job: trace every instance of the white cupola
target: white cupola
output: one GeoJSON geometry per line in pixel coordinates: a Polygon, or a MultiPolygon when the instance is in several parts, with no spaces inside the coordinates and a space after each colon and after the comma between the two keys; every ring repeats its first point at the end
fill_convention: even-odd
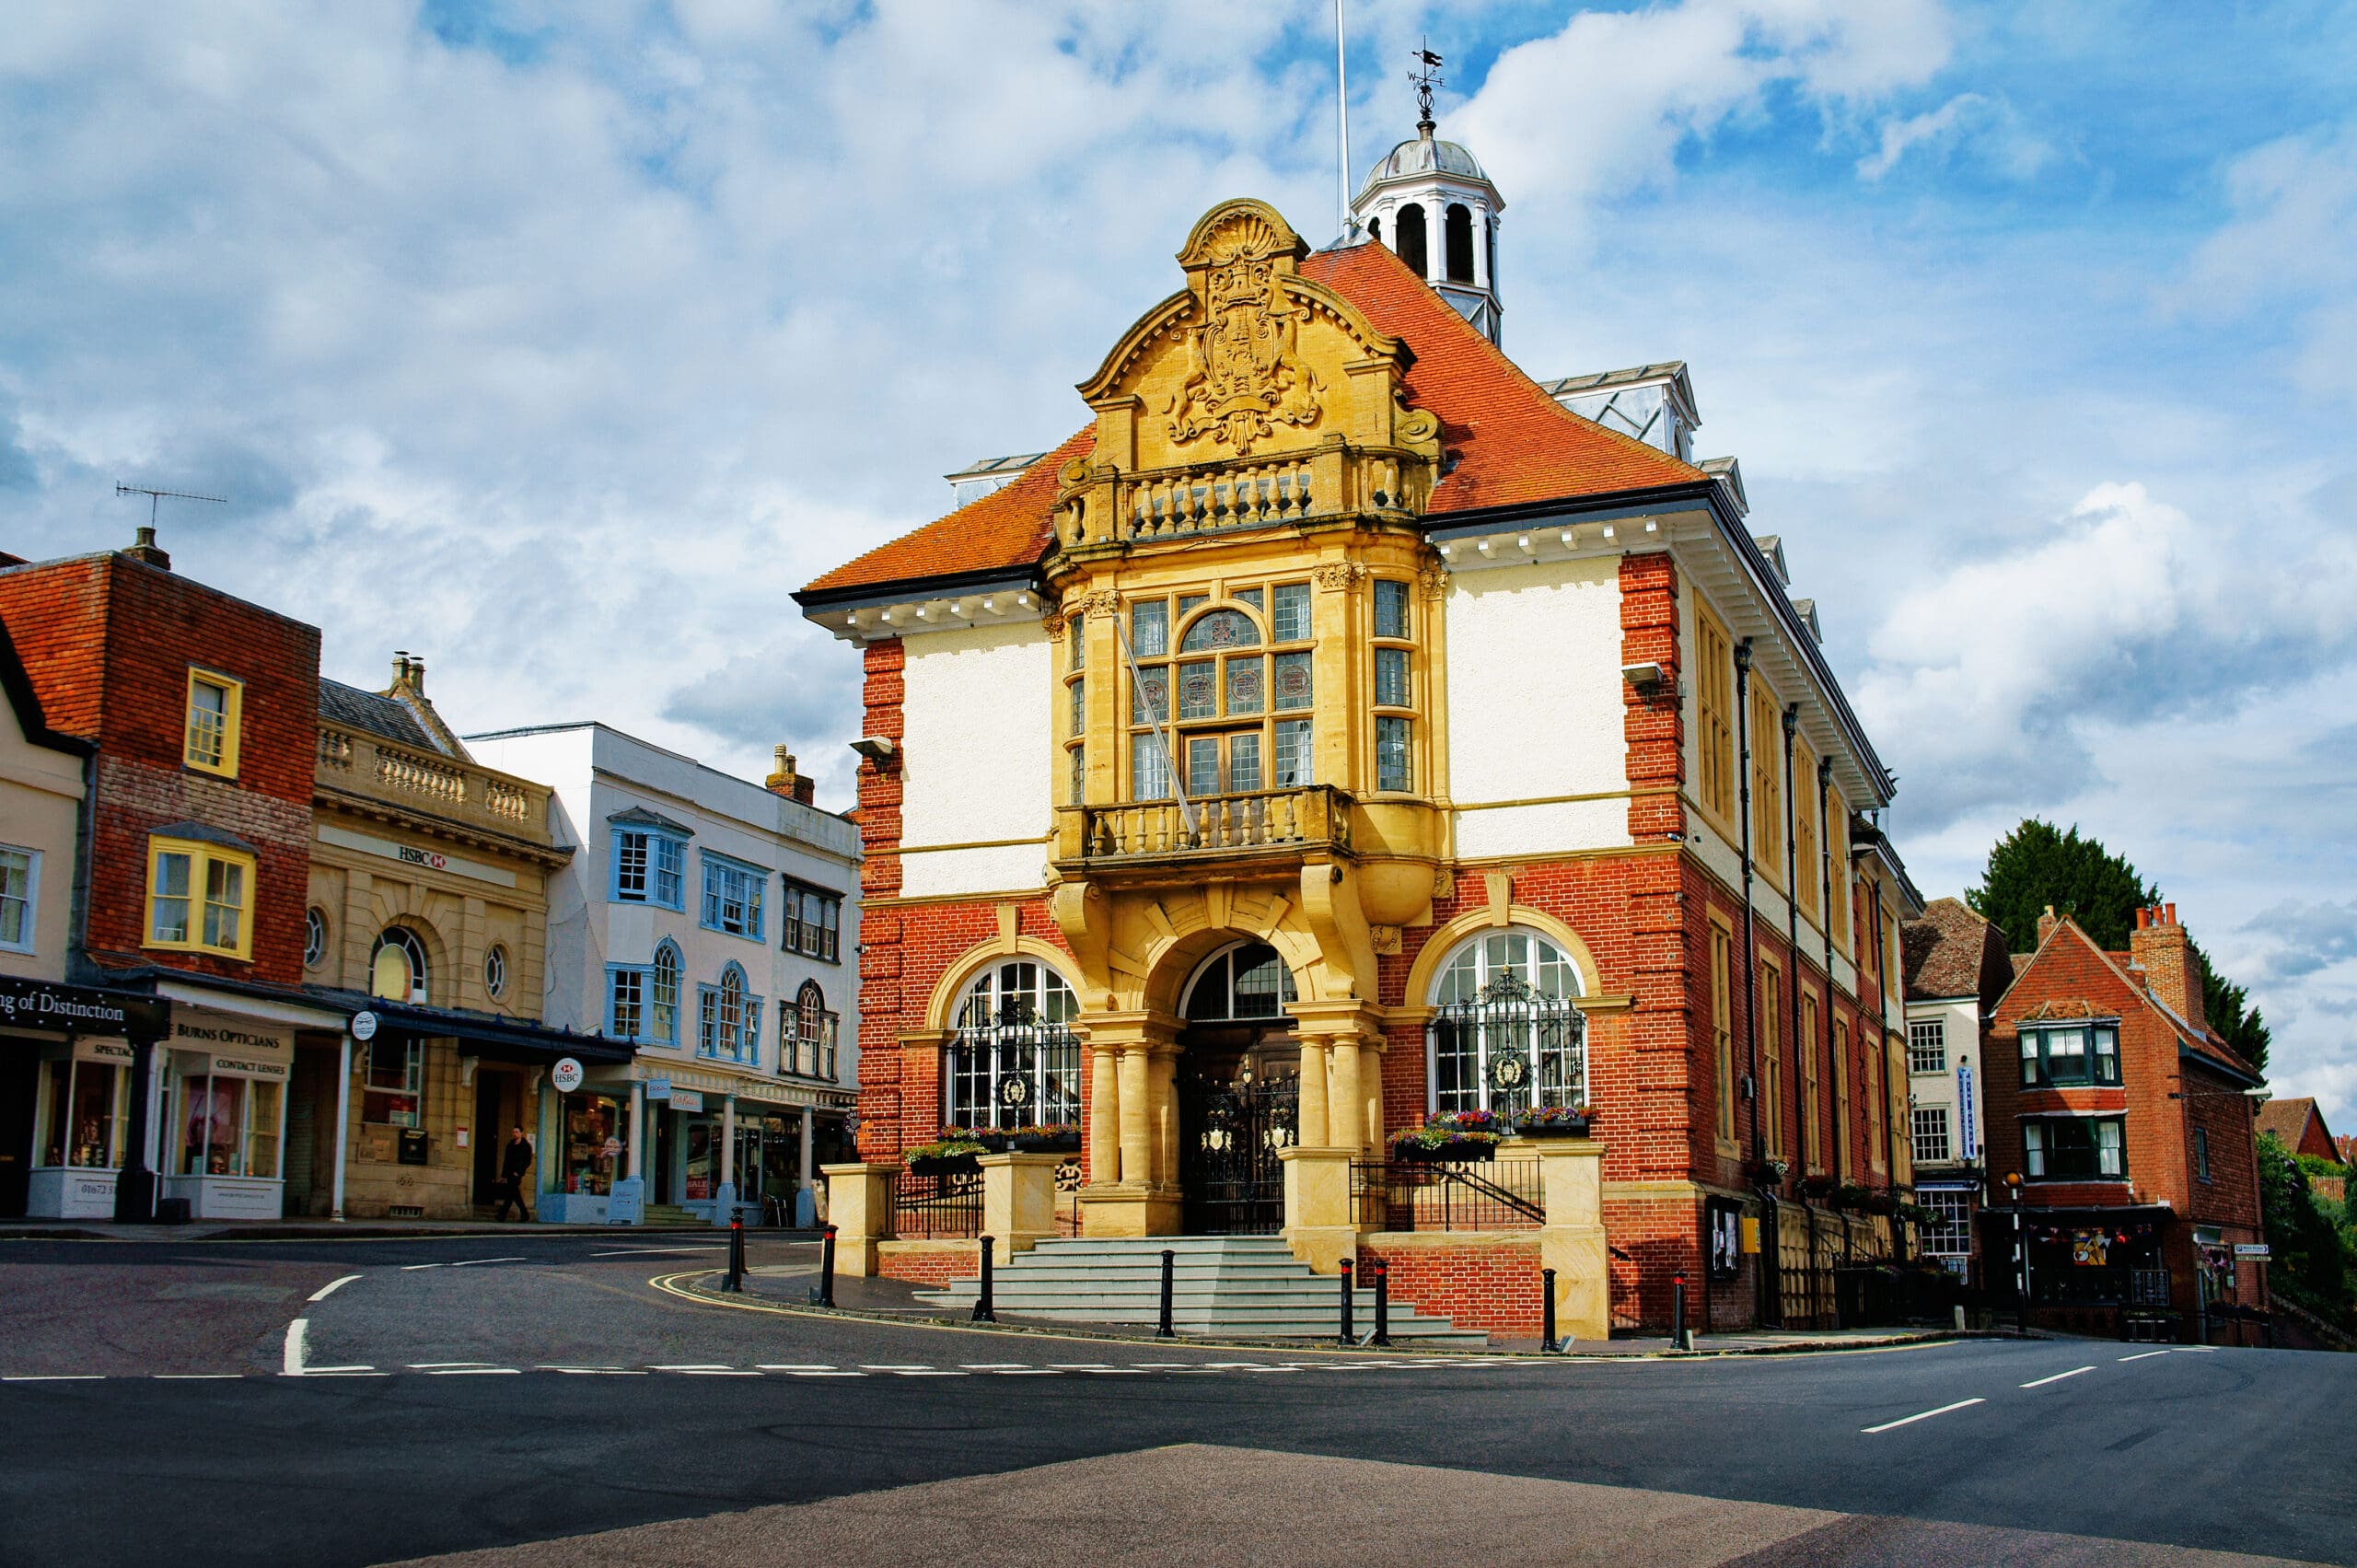
{"type": "Polygon", "coordinates": [[[1350,208],[1353,224],[1422,274],[1448,303],[1494,343],[1502,343],[1502,308],[1498,298],[1496,234],[1504,200],[1472,155],[1459,144],[1434,138],[1435,123],[1426,108],[1415,139],[1401,142],[1373,167],[1350,208]]]}

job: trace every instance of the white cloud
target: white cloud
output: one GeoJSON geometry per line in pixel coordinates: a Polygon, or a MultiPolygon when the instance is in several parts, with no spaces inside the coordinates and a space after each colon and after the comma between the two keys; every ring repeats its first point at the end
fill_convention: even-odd
{"type": "Polygon", "coordinates": [[[2223,171],[2223,192],[2234,216],[2197,249],[2182,279],[2161,294],[2169,304],[2196,317],[2235,319],[2260,312],[2263,332],[2277,340],[2294,383],[2305,391],[2357,400],[2357,250],[2350,241],[2357,230],[2357,122],[2270,141],[2233,159],[2223,171]]]}
{"type": "Polygon", "coordinates": [[[1944,157],[1959,145],[1976,146],[1991,166],[2013,178],[2027,178],[2046,163],[2052,150],[2025,131],[2013,106],[2003,99],[1970,92],[1956,95],[1934,110],[1904,118],[1887,119],[1881,126],[1879,148],[1857,161],[1857,173],[1869,182],[1881,180],[1910,152],[1919,148],[1944,157]]]}

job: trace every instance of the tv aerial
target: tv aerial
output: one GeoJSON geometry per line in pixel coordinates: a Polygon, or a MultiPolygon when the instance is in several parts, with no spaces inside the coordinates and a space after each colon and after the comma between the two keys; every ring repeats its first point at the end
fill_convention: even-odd
{"type": "Polygon", "coordinates": [[[156,525],[157,508],[162,498],[171,498],[226,505],[228,498],[192,493],[184,493],[127,484],[118,482],[114,489],[118,496],[145,494],[151,499],[150,528],[156,525]]]}

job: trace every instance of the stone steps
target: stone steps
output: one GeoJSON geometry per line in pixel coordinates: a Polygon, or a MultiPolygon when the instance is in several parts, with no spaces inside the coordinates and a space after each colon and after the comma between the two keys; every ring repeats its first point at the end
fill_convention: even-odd
{"type": "MultiPolygon", "coordinates": [[[[994,1265],[993,1309],[1012,1316],[1058,1322],[1152,1327],[1159,1322],[1162,1251],[1173,1256],[1173,1329],[1181,1333],[1248,1339],[1331,1339],[1339,1328],[1339,1283],[1295,1260],[1282,1237],[1154,1237],[1122,1240],[1053,1238],[994,1265]]],[[[1419,1313],[1411,1303],[1392,1300],[1387,1327],[1393,1338],[1486,1349],[1486,1334],[1456,1329],[1446,1318],[1419,1313]]],[[[979,1296],[979,1282],[968,1280],[918,1296],[929,1305],[969,1312],[979,1296]]],[[[1353,1292],[1355,1330],[1363,1336],[1374,1328],[1374,1292],[1358,1288],[1353,1292]]]]}

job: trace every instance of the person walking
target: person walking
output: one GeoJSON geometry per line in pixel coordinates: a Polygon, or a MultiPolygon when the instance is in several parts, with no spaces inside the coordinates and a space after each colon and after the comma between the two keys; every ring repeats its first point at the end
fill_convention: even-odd
{"type": "Polygon", "coordinates": [[[511,1204],[516,1208],[521,1220],[529,1222],[532,1215],[525,1201],[523,1181],[533,1162],[534,1149],[520,1124],[514,1126],[503,1155],[501,1197],[494,1221],[505,1222],[511,1204]]]}

